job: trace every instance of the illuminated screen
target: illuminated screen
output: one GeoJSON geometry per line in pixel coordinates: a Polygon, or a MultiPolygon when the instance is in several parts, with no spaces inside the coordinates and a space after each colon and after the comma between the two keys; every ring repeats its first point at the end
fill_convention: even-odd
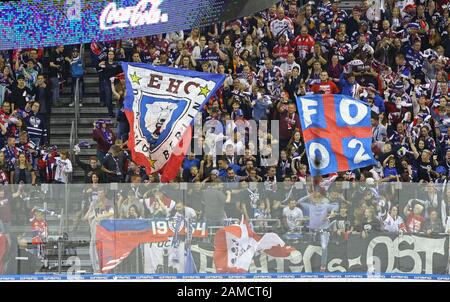
{"type": "Polygon", "coordinates": [[[20,1],[0,2],[0,28],[1,34],[0,49],[11,49],[33,47],[44,47],[62,44],[66,45],[144,36],[209,25],[209,24],[239,17],[244,13],[249,14],[249,9],[254,12],[263,10],[278,0],[114,0],[54,0],[50,1],[36,0],[22,0],[20,1]]]}

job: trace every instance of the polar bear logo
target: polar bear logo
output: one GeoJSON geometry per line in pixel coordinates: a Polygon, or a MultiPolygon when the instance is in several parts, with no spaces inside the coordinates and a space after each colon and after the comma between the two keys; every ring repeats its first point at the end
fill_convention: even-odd
{"type": "Polygon", "coordinates": [[[145,125],[146,129],[150,132],[152,138],[148,138],[150,143],[154,143],[159,138],[160,134],[164,131],[171,119],[174,111],[178,106],[174,103],[160,102],[156,102],[151,104],[146,104],[147,110],[145,116],[145,125]]]}

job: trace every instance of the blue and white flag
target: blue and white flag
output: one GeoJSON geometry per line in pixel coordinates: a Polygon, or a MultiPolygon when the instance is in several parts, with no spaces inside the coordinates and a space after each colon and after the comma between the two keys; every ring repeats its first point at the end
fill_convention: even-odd
{"type": "Polygon", "coordinates": [[[142,63],[122,63],[126,81],[126,93],[124,107],[130,126],[130,132],[128,144],[133,160],[139,165],[146,167],[148,173],[161,172],[161,182],[169,181],[176,177],[191,140],[192,130],[191,128],[195,117],[224,81],[224,75],[203,73],[180,69],[156,66],[142,63]]]}

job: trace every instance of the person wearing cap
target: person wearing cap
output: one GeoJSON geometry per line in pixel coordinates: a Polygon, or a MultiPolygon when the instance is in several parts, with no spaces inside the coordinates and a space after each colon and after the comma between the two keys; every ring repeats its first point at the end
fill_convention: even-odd
{"type": "Polygon", "coordinates": [[[210,173],[208,177],[206,177],[203,181],[204,183],[208,182],[214,183],[221,182],[221,180],[219,176],[219,170],[215,169],[213,169],[210,173]]]}
{"type": "Polygon", "coordinates": [[[427,149],[423,149],[421,153],[418,152],[416,147],[411,143],[411,148],[413,152],[416,163],[418,177],[418,181],[423,181],[427,182],[432,181],[437,174],[435,170],[439,163],[435,160],[431,160],[432,155],[431,151],[427,149]]]}
{"type": "MultiPolygon", "coordinates": [[[[321,50],[328,58],[328,55],[332,47],[335,42],[335,40],[333,39],[327,24],[323,22],[319,24],[319,29],[314,36],[314,38],[315,42],[321,45],[321,50]]],[[[338,28],[335,30],[339,30],[338,28]]]]}

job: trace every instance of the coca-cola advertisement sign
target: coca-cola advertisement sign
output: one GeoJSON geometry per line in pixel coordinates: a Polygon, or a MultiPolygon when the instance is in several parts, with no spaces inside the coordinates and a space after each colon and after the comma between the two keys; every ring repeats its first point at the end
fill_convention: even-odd
{"type": "Polygon", "coordinates": [[[100,30],[108,30],[116,28],[124,28],[168,22],[168,14],[161,11],[160,6],[164,0],[141,0],[134,6],[122,7],[118,7],[115,2],[111,2],[105,7],[100,16],[100,30]]]}

